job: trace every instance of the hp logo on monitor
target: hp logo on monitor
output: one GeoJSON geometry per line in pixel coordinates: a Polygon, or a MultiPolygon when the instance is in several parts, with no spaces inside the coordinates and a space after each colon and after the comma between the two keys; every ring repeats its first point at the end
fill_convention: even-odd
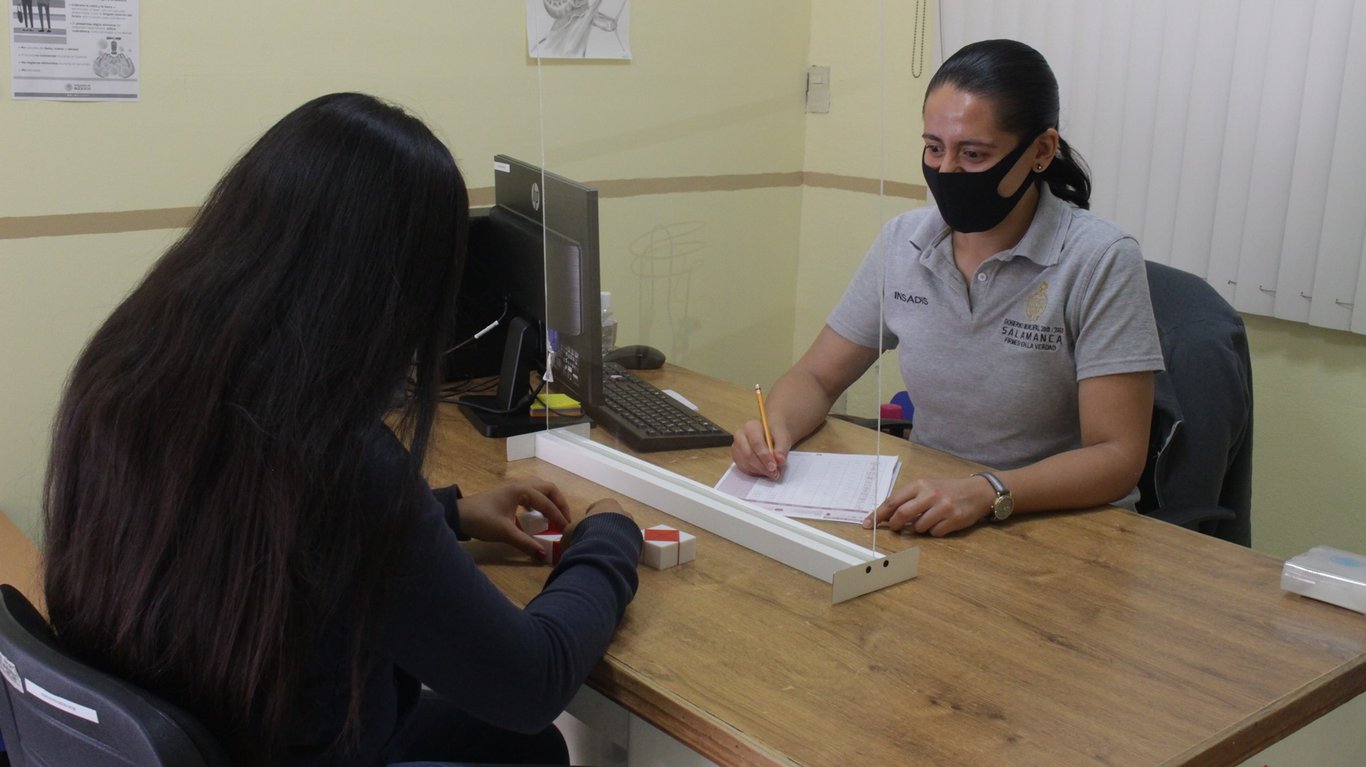
{"type": "Polygon", "coordinates": [[[541,199],[541,194],[539,184],[534,181],[531,187],[531,201],[533,209],[539,211],[541,199]]]}

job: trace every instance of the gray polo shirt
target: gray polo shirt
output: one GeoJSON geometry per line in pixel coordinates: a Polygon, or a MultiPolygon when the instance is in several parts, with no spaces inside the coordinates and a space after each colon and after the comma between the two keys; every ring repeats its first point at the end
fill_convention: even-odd
{"type": "Polygon", "coordinates": [[[1081,446],[1077,382],[1090,377],[1164,368],[1147,287],[1144,263],[1136,241],[1110,223],[1053,196],[1045,186],[1031,227],[1015,248],[990,257],[966,283],[954,264],[949,228],[933,205],[899,215],[886,225],[827,322],[838,334],[866,348],[899,349],[902,375],[915,410],[912,440],[998,469],[1015,468],[1081,446]]]}

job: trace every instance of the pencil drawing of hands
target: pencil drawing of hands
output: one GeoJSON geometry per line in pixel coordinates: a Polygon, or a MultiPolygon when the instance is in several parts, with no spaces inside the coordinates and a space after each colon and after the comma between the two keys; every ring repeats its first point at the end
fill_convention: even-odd
{"type": "MultiPolygon", "coordinates": [[[[531,48],[532,57],[553,58],[585,58],[589,56],[590,38],[594,29],[615,34],[618,28],[618,20],[630,0],[623,0],[615,16],[609,16],[598,10],[604,0],[540,0],[544,11],[553,21],[548,33],[531,48]]],[[[625,46],[617,39],[621,52],[625,54],[625,46]]]]}

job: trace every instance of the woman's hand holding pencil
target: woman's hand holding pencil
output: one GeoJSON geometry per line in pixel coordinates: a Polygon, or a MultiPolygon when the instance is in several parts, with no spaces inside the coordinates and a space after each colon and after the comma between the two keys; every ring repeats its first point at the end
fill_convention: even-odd
{"type": "Polygon", "coordinates": [[[755,384],[755,395],[759,418],[748,422],[737,431],[732,444],[732,459],[741,470],[752,475],[768,477],[775,480],[779,478],[790,444],[790,439],[782,422],[770,422],[761,386],[755,384]]]}

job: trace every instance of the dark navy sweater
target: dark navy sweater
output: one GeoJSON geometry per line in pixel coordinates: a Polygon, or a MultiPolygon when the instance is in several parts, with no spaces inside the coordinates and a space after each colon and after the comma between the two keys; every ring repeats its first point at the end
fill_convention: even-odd
{"type": "MultiPolygon", "coordinates": [[[[345,721],[351,665],[346,649],[349,626],[339,624],[328,631],[310,665],[297,721],[290,729],[291,765],[380,765],[382,751],[415,701],[424,684],[475,717],[504,729],[531,733],[545,728],[564,708],[604,653],[638,585],[636,569],[643,541],[638,526],[625,515],[604,513],[582,520],[560,563],[551,571],[541,593],[521,608],[500,592],[459,545],[459,493],[453,486],[432,491],[423,486],[424,507],[415,512],[397,567],[384,585],[385,610],[372,672],[367,679],[360,714],[360,746],[342,757],[328,749],[345,721]]],[[[381,492],[397,492],[409,459],[405,449],[387,430],[372,447],[372,487],[381,492]]]]}

